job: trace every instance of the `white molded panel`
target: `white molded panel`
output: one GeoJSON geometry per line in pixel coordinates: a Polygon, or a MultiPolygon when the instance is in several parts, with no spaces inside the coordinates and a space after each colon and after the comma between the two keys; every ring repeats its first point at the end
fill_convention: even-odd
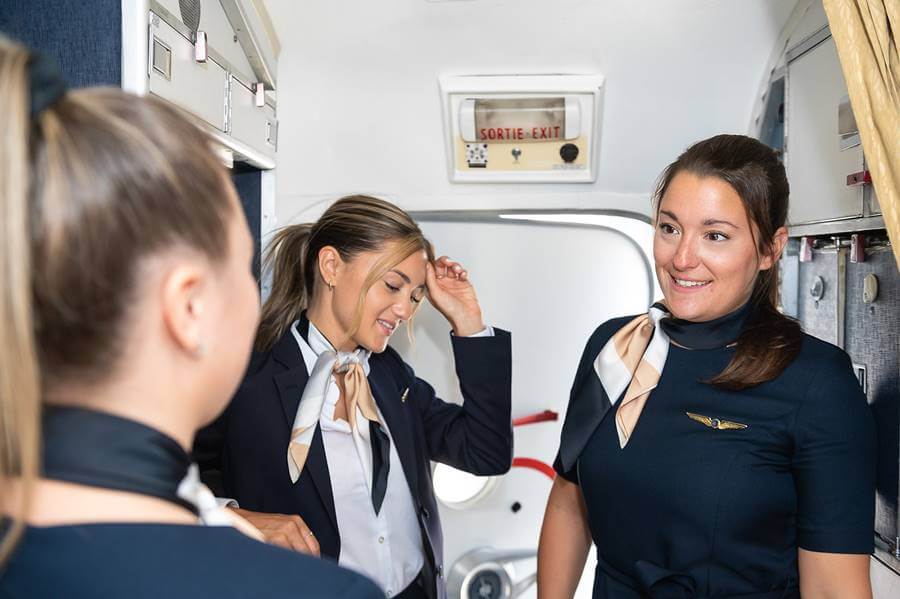
{"type": "Polygon", "coordinates": [[[829,38],[788,65],[787,112],[787,169],[791,189],[789,222],[793,225],[804,223],[862,216],[862,188],[846,186],[846,176],[863,170],[862,146],[841,151],[838,130],[838,107],[847,90],[833,39],[829,38]]]}
{"type": "Polygon", "coordinates": [[[220,131],[226,132],[226,105],[228,74],[225,69],[210,58],[204,63],[199,63],[194,60],[194,47],[192,43],[151,11],[150,16],[150,37],[149,92],[179,106],[205,121],[220,131]],[[169,72],[165,73],[153,66],[154,58],[154,44],[158,54],[162,45],[170,51],[169,72]]]}
{"type": "Polygon", "coordinates": [[[254,93],[233,77],[231,85],[232,102],[231,127],[230,134],[264,155],[274,158],[277,141],[277,124],[274,111],[268,104],[262,107],[256,106],[254,93]]]}

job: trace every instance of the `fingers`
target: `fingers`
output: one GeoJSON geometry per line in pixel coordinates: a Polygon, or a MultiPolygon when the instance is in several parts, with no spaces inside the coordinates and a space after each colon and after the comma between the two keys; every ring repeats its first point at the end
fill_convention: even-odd
{"type": "Polygon", "coordinates": [[[436,278],[439,279],[447,278],[465,281],[468,279],[468,273],[461,264],[452,260],[446,256],[442,256],[434,262],[436,278]]]}
{"type": "Polygon", "coordinates": [[[299,536],[307,550],[300,550],[315,556],[320,556],[320,546],[313,532],[299,516],[294,516],[292,518],[297,529],[299,536]]]}
{"type": "Polygon", "coordinates": [[[299,516],[289,515],[259,513],[235,508],[234,511],[238,513],[261,531],[269,543],[304,553],[316,556],[320,556],[320,547],[318,542],[311,530],[299,516]]]}

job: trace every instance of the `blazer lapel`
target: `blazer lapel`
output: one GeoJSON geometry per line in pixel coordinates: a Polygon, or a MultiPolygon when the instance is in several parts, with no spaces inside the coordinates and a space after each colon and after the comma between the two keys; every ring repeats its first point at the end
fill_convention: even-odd
{"type": "MultiPolygon", "coordinates": [[[[308,374],[302,354],[290,330],[282,336],[273,349],[273,358],[288,370],[276,374],[273,378],[285,416],[286,426],[290,434],[302,395],[308,379],[308,374]]],[[[333,494],[321,430],[317,426],[303,470],[308,472],[335,531],[338,530],[333,494]]],[[[296,485],[301,485],[303,476],[296,485]]]]}
{"type": "Polygon", "coordinates": [[[279,340],[273,348],[273,358],[286,369],[273,376],[284,413],[287,427],[292,428],[299,403],[308,378],[307,370],[300,350],[290,330],[288,330],[279,340]]]}
{"type": "Polygon", "coordinates": [[[417,457],[411,427],[404,410],[400,399],[403,390],[397,389],[395,381],[389,377],[388,369],[378,362],[374,363],[370,361],[372,367],[368,378],[374,398],[381,412],[384,417],[394,443],[407,481],[414,498],[418,498],[417,457]]]}

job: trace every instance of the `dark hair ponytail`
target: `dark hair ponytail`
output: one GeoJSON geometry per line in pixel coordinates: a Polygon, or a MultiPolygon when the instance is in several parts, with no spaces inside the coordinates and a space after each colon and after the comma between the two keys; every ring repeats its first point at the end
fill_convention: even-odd
{"type": "MultiPolygon", "coordinates": [[[[787,222],[789,187],[784,167],[775,151],[755,139],[740,135],[719,135],[693,144],[663,171],[654,195],[656,211],[668,187],[677,174],[684,171],[700,177],[715,177],[729,184],[743,202],[749,220],[756,228],[758,252],[766,256],[773,252],[775,232],[787,222]]],[[[798,355],[802,340],[802,331],[798,323],[778,312],[778,278],[777,263],[770,268],[759,272],[749,301],[754,305],[753,315],[738,339],[734,357],[723,371],[707,382],[719,388],[737,390],[754,386],[776,378],[798,355]]]]}

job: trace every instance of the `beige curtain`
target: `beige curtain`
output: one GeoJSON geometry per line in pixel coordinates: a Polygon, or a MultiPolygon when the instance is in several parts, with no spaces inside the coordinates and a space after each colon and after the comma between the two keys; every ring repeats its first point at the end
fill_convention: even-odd
{"type": "Polygon", "coordinates": [[[824,0],[824,5],[837,48],[868,165],[892,244],[896,261],[900,267],[900,55],[898,49],[900,34],[900,0],[824,0]]]}

